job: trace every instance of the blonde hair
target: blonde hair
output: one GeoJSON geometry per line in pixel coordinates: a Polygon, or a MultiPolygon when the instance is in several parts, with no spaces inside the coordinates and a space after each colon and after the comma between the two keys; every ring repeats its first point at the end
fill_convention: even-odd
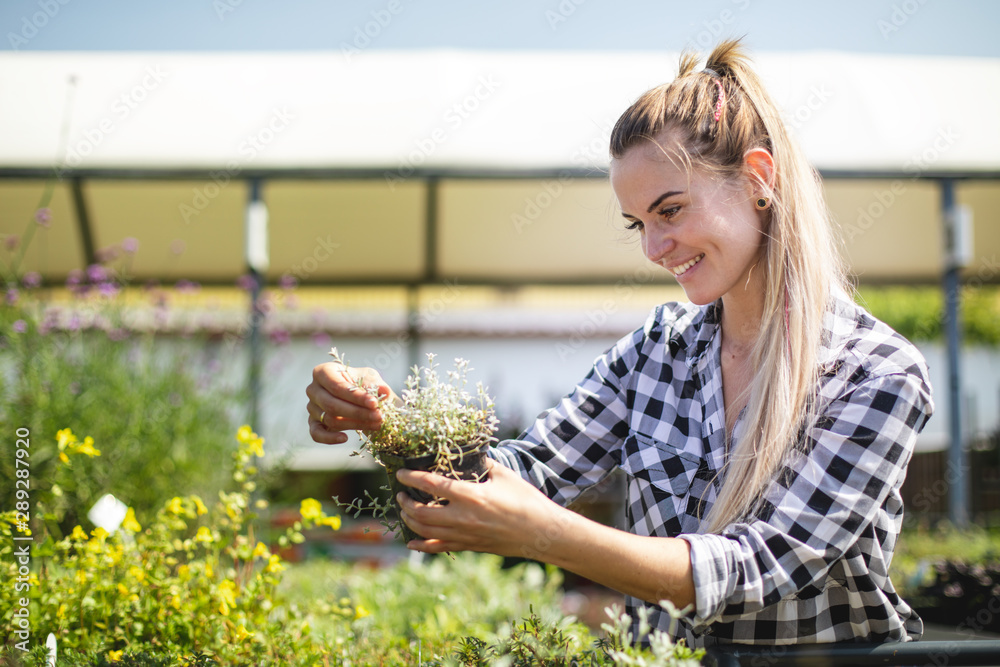
{"type": "MultiPolygon", "coordinates": [[[[708,171],[735,182],[743,178],[757,178],[745,166],[746,151],[764,147],[774,158],[774,183],[760,185],[772,191],[762,253],[765,291],[761,328],[751,355],[753,375],[747,391],[735,404],[747,399],[743,431],[726,461],[722,487],[704,522],[706,532],[717,533],[730,524],[747,518],[758,509],[763,495],[804,428],[815,419],[812,408],[818,381],[818,355],[824,316],[832,290],[844,286],[844,274],[832,233],[820,180],[788,133],[778,111],[743,52],[738,40],[722,41],[709,55],[704,70],[696,71],[698,59],[694,53],[682,54],[677,79],[648,91],[621,115],[610,137],[611,157],[618,158],[640,143],[662,139],[667,132],[679,142],[687,168],[708,171]]],[[[735,419],[735,415],[727,415],[727,438],[735,419]]]]}

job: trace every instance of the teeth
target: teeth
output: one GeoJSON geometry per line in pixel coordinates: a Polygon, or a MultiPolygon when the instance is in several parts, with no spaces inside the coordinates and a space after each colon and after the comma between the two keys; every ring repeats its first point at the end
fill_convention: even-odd
{"type": "Polygon", "coordinates": [[[705,256],[701,254],[696,257],[685,263],[686,264],[679,265],[670,269],[674,276],[678,277],[684,273],[692,267],[705,256]]]}

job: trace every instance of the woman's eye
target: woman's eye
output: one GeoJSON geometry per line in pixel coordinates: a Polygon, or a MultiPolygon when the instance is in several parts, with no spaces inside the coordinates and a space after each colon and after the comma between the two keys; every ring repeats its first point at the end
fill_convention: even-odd
{"type": "Polygon", "coordinates": [[[625,225],[625,229],[631,231],[638,230],[642,230],[644,227],[643,223],[637,219],[627,219],[628,224],[625,225]]]}
{"type": "Polygon", "coordinates": [[[658,213],[661,216],[667,219],[673,218],[680,210],[680,206],[670,206],[659,210],[658,213]]]}

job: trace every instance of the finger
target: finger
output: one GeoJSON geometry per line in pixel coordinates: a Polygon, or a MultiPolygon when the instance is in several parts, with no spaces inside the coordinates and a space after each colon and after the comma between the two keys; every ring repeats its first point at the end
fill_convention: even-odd
{"type": "Polygon", "coordinates": [[[380,392],[392,392],[377,373],[370,369],[349,369],[340,364],[333,362],[319,365],[314,368],[313,375],[314,384],[323,388],[334,397],[349,403],[373,409],[377,408],[378,404],[377,398],[358,386],[360,379],[362,385],[376,387],[380,392]]]}
{"type": "Polygon", "coordinates": [[[343,432],[330,430],[323,426],[315,418],[310,418],[309,425],[310,437],[316,442],[322,444],[342,444],[348,441],[348,435],[343,432]]]}
{"type": "Polygon", "coordinates": [[[322,416],[324,425],[333,430],[375,430],[381,426],[382,416],[378,410],[365,407],[336,398],[323,388],[313,383],[306,390],[310,405],[306,406],[310,416],[318,420],[322,416]]]}
{"type": "Polygon", "coordinates": [[[417,471],[403,468],[396,471],[397,480],[403,484],[417,489],[431,495],[430,496],[450,499],[460,495],[460,491],[456,492],[456,484],[460,483],[460,480],[456,480],[434,473],[423,471],[417,471]]]}

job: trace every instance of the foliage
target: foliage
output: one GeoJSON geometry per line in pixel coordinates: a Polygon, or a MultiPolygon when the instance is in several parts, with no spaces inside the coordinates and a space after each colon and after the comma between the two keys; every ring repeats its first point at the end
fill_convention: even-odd
{"type": "MultiPolygon", "coordinates": [[[[857,300],[875,316],[911,341],[941,341],[944,337],[944,301],[942,289],[935,287],[863,287],[858,290],[857,300]]],[[[992,346],[1000,345],[1000,290],[993,287],[964,287],[961,292],[961,316],[964,340],[968,343],[992,346]]]]}
{"type": "MultiPolygon", "coordinates": [[[[491,443],[498,425],[493,400],[482,383],[477,383],[475,396],[466,391],[469,361],[456,358],[454,370],[447,371],[447,381],[439,375],[434,354],[427,354],[428,365],[412,367],[398,405],[384,395],[379,397],[383,421],[379,430],[362,434],[363,446],[375,455],[390,454],[406,457],[436,455],[439,467],[447,469],[447,461],[458,457],[460,448],[473,448],[491,443]]],[[[338,363],[348,365],[334,347],[331,354],[338,363]]],[[[364,386],[363,379],[358,378],[358,387],[369,392],[378,391],[364,386]]]]}
{"type": "Polygon", "coordinates": [[[896,544],[889,574],[894,585],[903,597],[907,597],[921,588],[932,584],[935,577],[934,570],[935,564],[946,561],[971,565],[981,565],[991,562],[1000,562],[1000,530],[987,530],[973,526],[965,530],[960,530],[945,523],[938,528],[930,529],[920,527],[902,532],[896,544]]]}
{"type": "MultiPolygon", "coordinates": [[[[114,299],[93,286],[85,293],[79,291],[73,309],[60,308],[25,288],[0,307],[0,430],[7,433],[26,427],[32,435],[31,470],[34,479],[52,479],[62,474],[54,436],[60,428],[69,422],[101,443],[101,461],[81,460],[73,462],[71,488],[57,483],[52,490],[57,495],[63,491],[62,501],[49,507],[59,514],[55,530],[63,532],[82,522],[85,511],[108,490],[143,514],[151,513],[180,486],[203,495],[214,495],[225,481],[224,471],[205,462],[224,458],[229,450],[226,440],[234,428],[237,395],[206,380],[212,371],[203,360],[167,354],[151,333],[143,334],[123,328],[114,299]]],[[[0,486],[11,489],[15,471],[11,457],[0,459],[0,486]]],[[[112,275],[103,269],[91,272],[96,277],[112,275]]]]}
{"type": "MultiPolygon", "coordinates": [[[[61,651],[100,653],[113,663],[128,653],[165,651],[189,663],[196,653],[205,653],[225,664],[287,664],[292,660],[318,659],[326,650],[311,638],[309,611],[284,601],[276,591],[286,564],[265,544],[255,539],[254,520],[265,501],[251,502],[257,471],[254,460],[263,456],[263,441],[245,425],[236,433],[239,446],[234,453],[233,490],[221,491],[210,508],[198,495],[175,496],[147,518],[130,508],[119,529],[110,534],[101,526],[89,532],[77,525],[67,537],[55,536],[38,517],[52,517],[40,500],[36,506],[28,593],[7,585],[0,590],[0,606],[5,626],[9,627],[20,596],[27,596],[34,634],[54,632],[61,651]]],[[[0,516],[0,555],[4,581],[15,581],[19,572],[14,550],[13,527],[24,534],[22,519],[13,512],[0,516]]],[[[303,541],[301,530],[323,525],[339,529],[339,517],[328,517],[315,499],[302,501],[301,518],[282,537],[283,543],[303,541]]],[[[100,455],[89,436],[81,442],[69,429],[60,430],[60,449],[72,465],[72,457],[100,455]]],[[[358,610],[346,600],[338,606],[323,608],[324,616],[341,619],[344,635],[358,610]]]]}

